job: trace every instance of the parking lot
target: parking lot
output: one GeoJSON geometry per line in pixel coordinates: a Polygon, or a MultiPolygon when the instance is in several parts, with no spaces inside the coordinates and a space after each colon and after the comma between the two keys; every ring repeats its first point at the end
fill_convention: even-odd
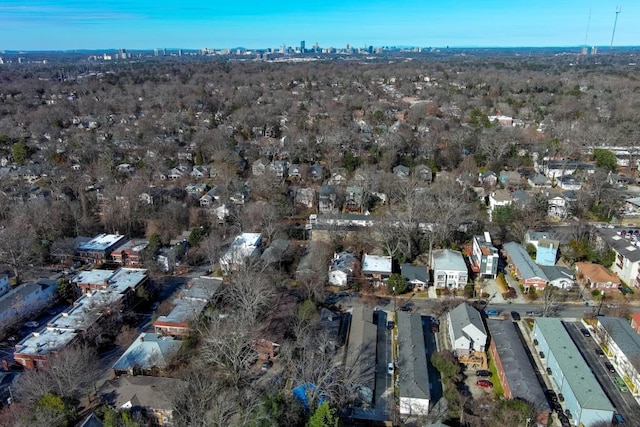
{"type": "Polygon", "coordinates": [[[609,359],[605,356],[600,356],[595,352],[599,347],[593,337],[585,337],[581,331],[585,326],[579,322],[564,322],[569,334],[599,382],[603,390],[617,411],[627,420],[636,420],[640,419],[640,407],[635,399],[630,392],[621,392],[615,384],[613,379],[619,374],[609,372],[605,366],[609,359]]]}

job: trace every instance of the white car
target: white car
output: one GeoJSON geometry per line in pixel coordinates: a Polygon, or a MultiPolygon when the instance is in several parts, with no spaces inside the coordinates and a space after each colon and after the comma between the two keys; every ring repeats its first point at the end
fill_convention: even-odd
{"type": "Polygon", "coordinates": [[[387,371],[388,375],[393,375],[394,373],[394,364],[392,363],[388,363],[387,371]]]}
{"type": "Polygon", "coordinates": [[[35,321],[31,321],[27,322],[23,325],[29,328],[35,328],[39,327],[39,323],[35,321]]]}

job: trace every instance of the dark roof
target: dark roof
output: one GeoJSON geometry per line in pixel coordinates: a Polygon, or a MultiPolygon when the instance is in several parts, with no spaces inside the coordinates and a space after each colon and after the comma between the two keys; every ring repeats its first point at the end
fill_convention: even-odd
{"type": "Polygon", "coordinates": [[[640,247],[635,245],[630,239],[622,236],[614,229],[599,229],[600,235],[611,248],[630,261],[635,262],[640,260],[640,247]]]}
{"type": "Polygon", "coordinates": [[[551,412],[543,390],[537,378],[534,368],[531,364],[517,330],[517,325],[510,321],[487,319],[487,325],[499,357],[504,373],[504,378],[509,385],[513,398],[520,398],[532,403],[540,411],[551,412]]]}
{"type": "Polygon", "coordinates": [[[640,361],[636,358],[640,353],[640,336],[630,325],[626,319],[610,317],[598,317],[598,321],[607,332],[612,340],[620,350],[637,370],[640,370],[640,361]]]}
{"type": "Polygon", "coordinates": [[[409,281],[419,281],[425,283],[429,283],[429,274],[425,266],[416,266],[412,264],[401,264],[401,274],[409,281]]]}
{"type": "Polygon", "coordinates": [[[417,398],[422,399],[430,399],[429,373],[428,372],[423,331],[421,317],[419,314],[415,313],[398,312],[397,316],[398,332],[398,378],[397,383],[401,397],[417,398]]]}

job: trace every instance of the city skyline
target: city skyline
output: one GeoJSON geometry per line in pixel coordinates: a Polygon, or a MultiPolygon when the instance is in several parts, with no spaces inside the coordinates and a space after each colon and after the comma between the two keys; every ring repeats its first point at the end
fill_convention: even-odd
{"type": "Polygon", "coordinates": [[[168,0],[157,0],[152,9],[143,0],[109,0],[90,4],[76,0],[34,0],[28,1],[0,2],[0,50],[59,50],[128,48],[133,50],[166,47],[190,49],[243,47],[251,49],[298,45],[305,39],[307,48],[316,43],[326,47],[398,46],[445,47],[541,47],[594,45],[608,46],[612,38],[616,7],[620,8],[613,46],[640,45],[640,29],[634,24],[640,16],[640,4],[618,2],[611,0],[586,2],[578,0],[558,2],[543,0],[529,4],[516,4],[490,0],[481,3],[468,0],[427,5],[416,0],[402,0],[393,3],[377,0],[328,1],[321,4],[283,1],[265,3],[248,1],[241,4],[202,5],[192,0],[185,0],[178,5],[168,0]]]}

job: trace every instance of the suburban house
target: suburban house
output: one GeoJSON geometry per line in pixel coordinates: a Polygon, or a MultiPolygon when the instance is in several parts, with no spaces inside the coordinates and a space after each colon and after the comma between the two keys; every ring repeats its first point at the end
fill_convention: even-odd
{"type": "Polygon", "coordinates": [[[111,257],[113,262],[126,267],[137,268],[142,266],[142,253],[149,243],[148,240],[139,239],[128,241],[112,250],[111,257]]]}
{"type": "Polygon", "coordinates": [[[165,336],[155,333],[147,333],[143,332],[138,337],[126,350],[113,366],[115,376],[124,374],[133,375],[144,375],[157,376],[161,374],[171,361],[177,354],[182,344],[182,342],[170,337],[165,336]]]}
{"type": "Polygon", "coordinates": [[[393,167],[392,171],[395,176],[401,179],[408,179],[411,171],[409,167],[402,165],[398,165],[394,167],[393,167]]]}
{"type": "Polygon", "coordinates": [[[501,184],[505,187],[510,188],[519,187],[523,182],[522,176],[518,172],[514,171],[501,171],[498,178],[501,184]]]}
{"type": "Polygon", "coordinates": [[[89,241],[80,244],[77,248],[77,254],[84,262],[93,263],[100,263],[109,260],[112,251],[128,240],[126,236],[115,234],[100,234],[89,241]]]}
{"type": "Polygon", "coordinates": [[[640,353],[640,336],[625,319],[621,318],[598,316],[595,337],[607,349],[609,358],[615,366],[618,373],[628,385],[629,389],[635,397],[640,395],[640,360],[637,358],[640,353]]]}
{"type": "Polygon", "coordinates": [[[576,191],[582,189],[582,178],[571,175],[565,175],[558,178],[557,177],[557,181],[558,187],[564,190],[572,190],[576,191]]]}
{"type": "Polygon", "coordinates": [[[209,190],[203,195],[199,199],[199,203],[201,207],[206,208],[213,206],[215,203],[220,201],[224,192],[223,188],[219,186],[215,186],[209,190]]]}
{"type": "Polygon", "coordinates": [[[432,250],[431,266],[433,270],[433,279],[434,287],[438,288],[459,289],[463,289],[468,280],[468,269],[461,252],[448,249],[432,250]]]}
{"type": "Polygon", "coordinates": [[[292,164],[289,166],[288,173],[288,177],[293,180],[299,180],[303,179],[305,175],[306,167],[305,165],[297,164],[292,164]]]}
{"type": "Polygon", "coordinates": [[[143,376],[130,376],[124,375],[107,382],[101,392],[101,400],[120,410],[128,410],[134,413],[140,412],[152,419],[152,426],[173,426],[173,406],[169,398],[170,392],[184,386],[184,381],[172,378],[143,376]]]}
{"type": "Polygon", "coordinates": [[[558,288],[567,290],[572,288],[575,286],[576,282],[575,274],[569,268],[561,266],[549,266],[541,265],[540,267],[549,283],[547,284],[554,286],[558,288]]]}
{"type": "Polygon", "coordinates": [[[406,263],[400,265],[401,275],[406,279],[408,284],[411,289],[418,289],[423,290],[427,288],[429,283],[429,273],[426,266],[419,266],[411,264],[406,263]]]}
{"type": "Polygon", "coordinates": [[[479,311],[467,303],[462,303],[448,313],[447,316],[448,332],[453,351],[457,358],[463,363],[473,362],[473,364],[479,364],[486,363],[485,353],[488,339],[488,335],[480,313],[479,311]]]}
{"type": "Polygon", "coordinates": [[[264,175],[266,171],[269,164],[269,160],[265,158],[261,158],[257,160],[252,164],[252,174],[255,176],[260,176],[264,175]]]}
{"type": "Polygon", "coordinates": [[[614,408],[578,349],[566,329],[561,319],[536,317],[533,329],[533,335],[536,353],[538,353],[541,361],[550,374],[551,378],[558,390],[564,397],[563,406],[567,415],[571,415],[574,425],[590,426],[599,423],[610,424],[614,413],[614,408]]]}
{"type": "Polygon", "coordinates": [[[341,185],[346,183],[348,179],[347,173],[346,169],[342,168],[337,168],[331,173],[331,177],[329,179],[327,183],[330,185],[341,185]]]}
{"type": "Polygon", "coordinates": [[[312,188],[299,187],[295,187],[291,189],[293,194],[293,198],[295,205],[299,205],[309,209],[315,205],[315,190],[312,188]]]}
{"type": "Polygon", "coordinates": [[[267,168],[270,173],[274,176],[280,178],[287,178],[288,174],[289,163],[284,160],[275,160],[270,163],[267,168]]]}
{"type": "Polygon", "coordinates": [[[520,338],[520,334],[515,323],[494,319],[487,319],[487,325],[491,338],[489,350],[496,367],[497,377],[504,391],[504,396],[508,399],[520,399],[531,403],[536,409],[536,425],[541,427],[549,425],[549,418],[551,414],[551,409],[537,377],[537,368],[533,366],[520,338]]]}
{"type": "Polygon", "coordinates": [[[555,265],[558,258],[558,251],[560,242],[557,240],[545,238],[539,240],[536,249],[536,263],[543,266],[551,266],[555,265]]]}
{"type": "Polygon", "coordinates": [[[337,191],[335,187],[331,185],[322,185],[319,191],[318,207],[319,213],[325,214],[328,213],[333,213],[337,212],[338,207],[337,200],[337,191]]]}
{"type": "Polygon", "coordinates": [[[383,256],[364,254],[362,262],[362,274],[375,285],[379,285],[386,281],[392,273],[392,256],[383,256]]]}
{"type": "Polygon", "coordinates": [[[498,207],[510,206],[513,202],[513,194],[507,190],[499,189],[489,194],[488,199],[488,208],[489,220],[492,221],[493,213],[498,207]]]}
{"type": "Polygon", "coordinates": [[[206,276],[192,279],[179,293],[177,298],[173,300],[173,307],[167,315],[159,316],[153,323],[155,332],[159,334],[180,337],[186,335],[189,331],[189,323],[200,315],[219,290],[223,280],[206,276]]]}
{"type": "Polygon", "coordinates": [[[427,355],[425,351],[425,344],[421,316],[417,313],[398,312],[397,316],[398,336],[398,352],[397,359],[398,373],[396,385],[399,392],[399,409],[401,415],[424,416],[428,414],[430,401],[430,382],[427,364],[427,355]]]}
{"type": "Polygon", "coordinates": [[[617,289],[621,284],[620,280],[616,275],[612,273],[602,265],[589,262],[576,262],[575,265],[576,272],[578,279],[582,281],[585,287],[589,287],[591,289],[617,289]]]}
{"type": "Polygon", "coordinates": [[[567,175],[572,175],[579,171],[591,174],[595,171],[595,164],[575,160],[554,158],[544,157],[539,164],[537,162],[534,166],[536,170],[542,173],[550,179],[558,178],[567,175]]]}
{"type": "Polygon", "coordinates": [[[57,281],[49,279],[40,279],[34,282],[22,284],[9,291],[0,297],[0,333],[17,323],[23,320],[27,320],[31,317],[37,317],[42,311],[56,302],[57,296],[57,281]]]}
{"type": "Polygon", "coordinates": [[[636,233],[628,233],[626,230],[618,231],[614,229],[598,229],[598,236],[615,252],[615,260],[611,267],[612,272],[617,275],[620,279],[631,287],[640,287],[640,242],[636,233]]]}
{"type": "Polygon", "coordinates": [[[527,230],[525,234],[524,245],[530,244],[534,246],[537,251],[539,241],[542,239],[550,239],[551,237],[549,232],[545,231],[541,231],[527,230]]]}
{"type": "Polygon", "coordinates": [[[239,269],[245,262],[247,258],[253,257],[259,255],[261,250],[262,237],[261,233],[243,233],[237,236],[236,236],[229,248],[220,259],[220,265],[223,271],[227,272],[239,269]]]}
{"type": "Polygon", "coordinates": [[[433,176],[433,172],[431,168],[429,166],[425,165],[419,165],[415,167],[414,172],[415,176],[416,176],[421,180],[427,183],[431,183],[432,181],[433,176]]]}
{"type": "Polygon", "coordinates": [[[486,188],[494,188],[498,181],[498,176],[493,171],[489,170],[486,171],[482,173],[479,173],[478,179],[478,183],[482,186],[486,188]]]}
{"type": "Polygon", "coordinates": [[[520,244],[515,242],[510,242],[503,245],[503,250],[506,256],[509,266],[527,291],[532,287],[539,290],[545,288],[549,280],[539,265],[536,264],[531,258],[524,247],[520,244]]]}
{"type": "Polygon", "coordinates": [[[343,209],[345,213],[352,213],[358,214],[363,212],[364,204],[364,191],[362,187],[352,186],[348,186],[345,191],[345,201],[343,209]]]}
{"type": "Polygon", "coordinates": [[[307,173],[310,179],[315,182],[322,181],[324,178],[324,169],[320,164],[316,163],[309,167],[307,173]]]}
{"type": "Polygon", "coordinates": [[[472,271],[480,277],[485,278],[493,278],[497,277],[499,256],[498,249],[493,246],[489,232],[484,232],[483,234],[474,236],[472,244],[472,252],[470,262],[472,271]]]}
{"type": "Polygon", "coordinates": [[[329,284],[336,286],[346,286],[353,276],[359,264],[357,257],[351,253],[345,252],[335,253],[332,260],[329,268],[328,279],[329,284]]]}
{"type": "Polygon", "coordinates": [[[550,188],[552,187],[552,183],[550,179],[543,175],[539,173],[527,179],[528,184],[533,188],[550,188]]]}
{"type": "Polygon", "coordinates": [[[287,261],[287,253],[290,247],[290,241],[283,239],[274,239],[271,243],[264,251],[260,257],[260,259],[264,265],[269,266],[276,268],[279,268],[284,261],[287,261]]]}
{"type": "Polygon", "coordinates": [[[199,200],[209,189],[208,185],[204,183],[189,183],[185,188],[185,192],[190,196],[194,198],[199,200]]]}
{"type": "Polygon", "coordinates": [[[206,166],[202,165],[196,165],[195,167],[194,165],[190,174],[192,178],[198,179],[202,179],[211,177],[210,174],[210,168],[206,166]]]}

